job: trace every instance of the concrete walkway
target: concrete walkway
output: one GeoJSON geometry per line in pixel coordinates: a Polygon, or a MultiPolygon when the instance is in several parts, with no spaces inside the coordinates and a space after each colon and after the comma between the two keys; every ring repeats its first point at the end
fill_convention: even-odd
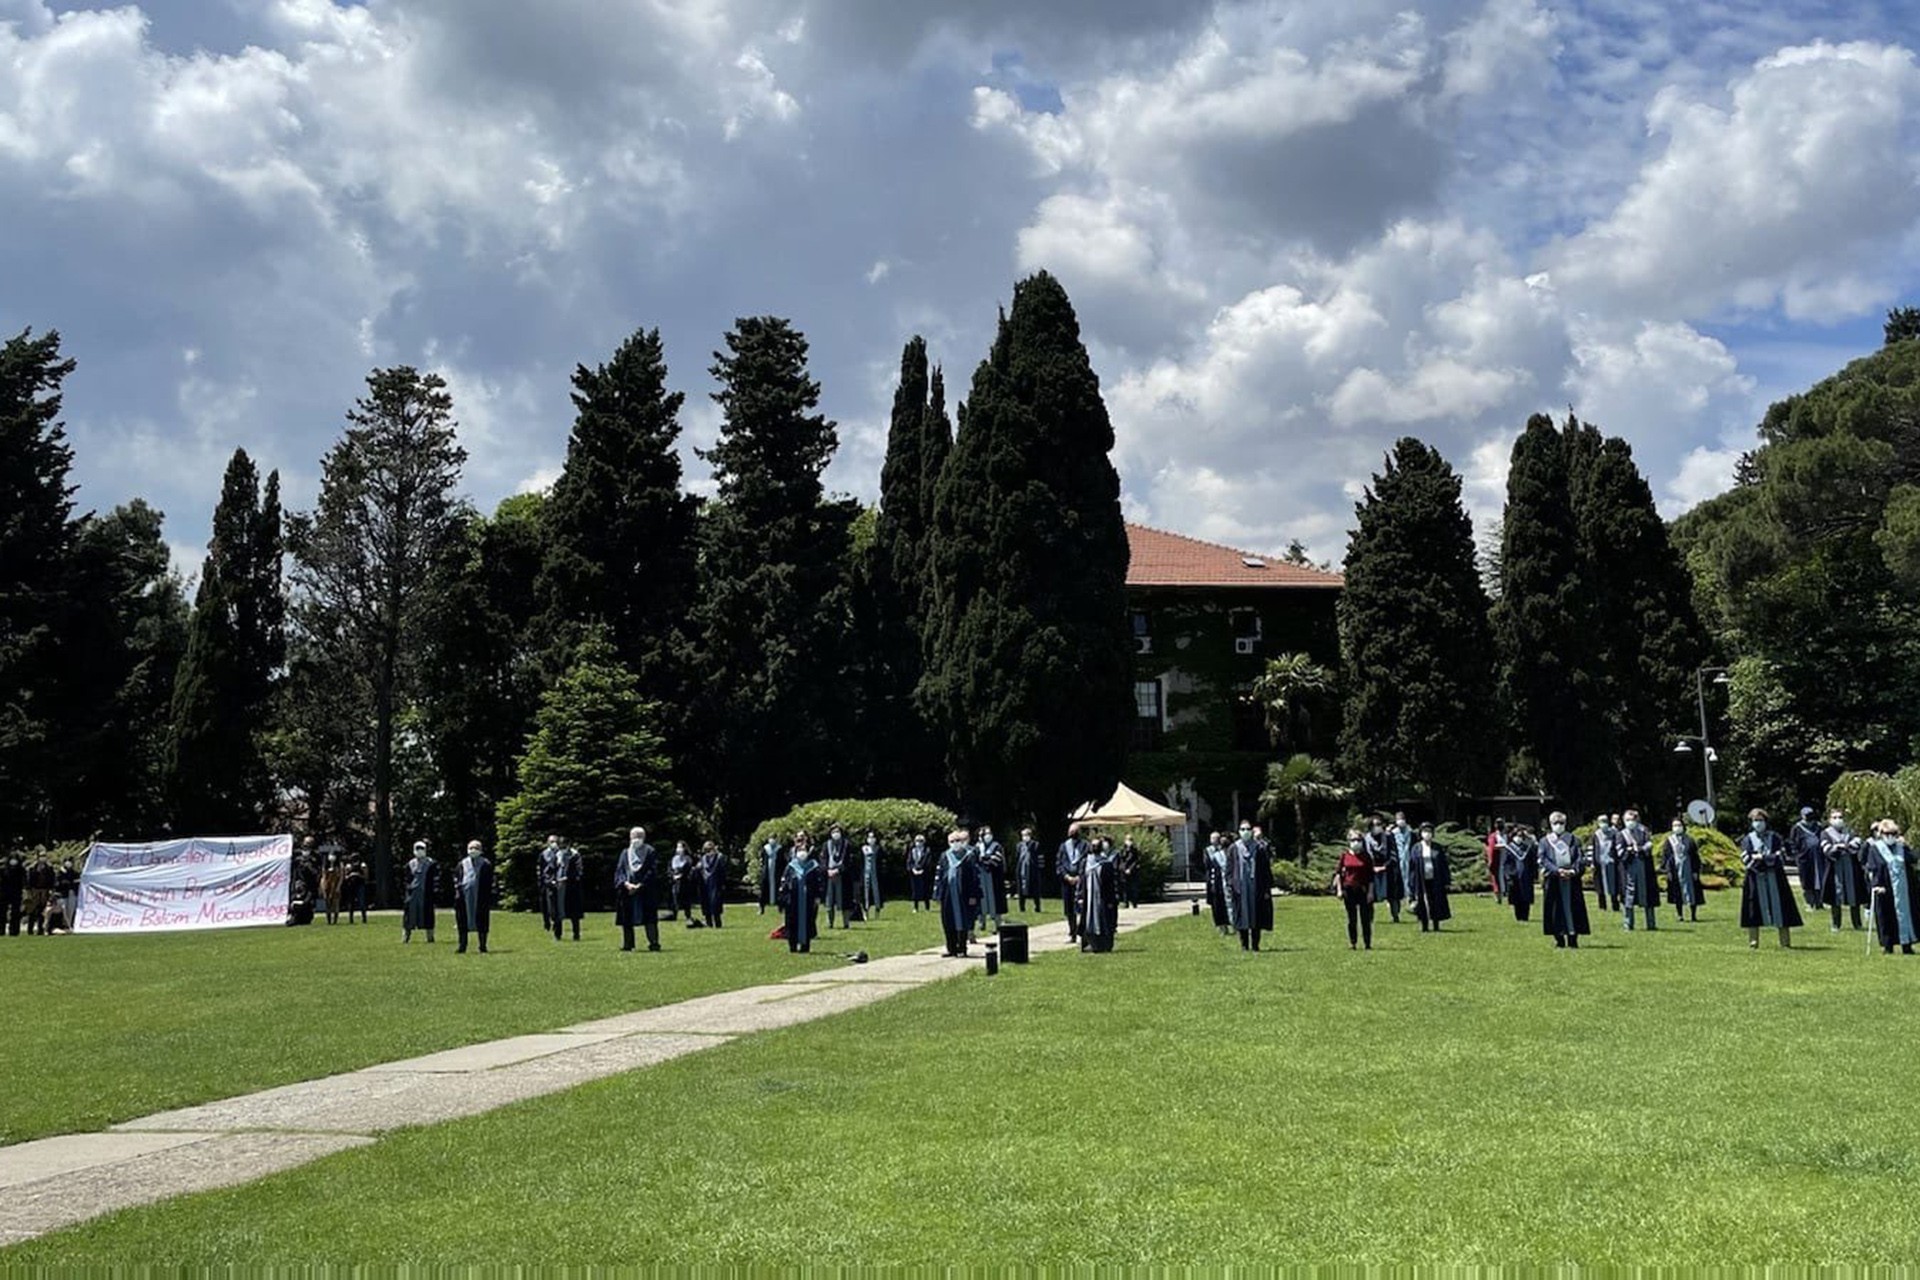
{"type": "MultiPolygon", "coordinates": [[[[11,1244],[118,1210],[178,1195],[242,1184],[348,1149],[371,1144],[383,1133],[469,1116],[724,1044],[737,1037],[820,1019],[984,966],[978,947],[968,961],[953,960],[932,949],[569,1026],[551,1033],[517,1036],[136,1119],[100,1133],[65,1135],[0,1148],[0,1245],[11,1244]]],[[[1122,933],[1190,911],[1186,902],[1141,905],[1122,914],[1122,933]]],[[[1070,949],[1063,920],[1030,928],[1030,950],[1037,955],[1070,949]]]]}

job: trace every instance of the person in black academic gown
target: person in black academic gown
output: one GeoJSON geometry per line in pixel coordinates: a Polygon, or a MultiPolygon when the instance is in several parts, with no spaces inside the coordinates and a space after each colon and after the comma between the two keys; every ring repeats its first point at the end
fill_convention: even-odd
{"type": "Polygon", "coordinates": [[[437,883],[437,866],[427,854],[426,841],[417,841],[413,847],[413,856],[406,866],[405,894],[403,916],[403,942],[409,942],[415,929],[425,931],[429,943],[434,942],[434,900],[437,883]]]}
{"type": "Polygon", "coordinates": [[[635,927],[643,928],[650,953],[659,951],[657,898],[659,873],[657,852],[646,839],[647,833],[643,827],[633,827],[630,832],[630,843],[617,859],[614,882],[617,921],[623,929],[622,951],[633,951],[635,947],[635,927]]]}
{"type": "Polygon", "coordinates": [[[1061,889],[1063,913],[1069,925],[1069,941],[1077,940],[1079,936],[1078,886],[1090,849],[1079,824],[1071,824],[1068,829],[1067,839],[1061,844],[1056,856],[1055,869],[1056,877],[1061,889]]]}
{"type": "Polygon", "coordinates": [[[494,886],[494,871],[490,860],[485,857],[481,843],[476,840],[468,843],[465,856],[457,866],[455,874],[455,901],[457,936],[457,953],[466,953],[470,933],[477,936],[479,953],[486,953],[490,919],[490,908],[494,886]]]}
{"type": "Polygon", "coordinates": [[[1740,849],[1744,870],[1740,924],[1748,931],[1750,948],[1758,948],[1761,927],[1777,928],[1781,947],[1791,948],[1791,930],[1803,923],[1787,872],[1788,854],[1780,835],[1769,829],[1768,816],[1764,810],[1754,809],[1749,814],[1750,832],[1742,838],[1740,849]]]}
{"type": "Polygon", "coordinates": [[[1539,861],[1537,843],[1525,827],[1518,827],[1508,832],[1502,854],[1503,864],[1502,875],[1508,905],[1512,908],[1516,921],[1525,922],[1529,920],[1536,893],[1536,884],[1539,874],[1539,861]]]}
{"type": "Polygon", "coordinates": [[[1212,921],[1220,935],[1225,936],[1231,929],[1226,885],[1227,851],[1223,833],[1215,832],[1210,834],[1204,857],[1207,895],[1212,921]]]}
{"type": "Polygon", "coordinates": [[[1078,887],[1079,937],[1082,952],[1104,953],[1112,950],[1116,932],[1121,889],[1119,864],[1109,842],[1102,837],[1088,853],[1082,864],[1078,887]]]}
{"type": "Polygon", "coordinates": [[[825,868],[814,858],[809,835],[803,831],[795,835],[792,855],[783,872],[778,898],[784,917],[784,931],[790,952],[810,953],[812,942],[818,931],[817,907],[828,889],[825,868]]]}
{"type": "Polygon", "coordinates": [[[709,840],[704,846],[698,865],[699,892],[703,921],[708,928],[720,928],[723,920],[726,872],[726,860],[715,842],[709,840]]]}
{"type": "Polygon", "coordinates": [[[1554,938],[1558,948],[1578,948],[1578,937],[1590,934],[1591,928],[1582,882],[1587,863],[1577,835],[1568,830],[1566,814],[1555,811],[1550,817],[1550,829],[1537,845],[1543,907],[1543,933],[1554,938]]]}
{"type": "Polygon", "coordinates": [[[777,906],[784,881],[784,873],[787,862],[787,854],[777,834],[771,834],[758,852],[761,875],[757,910],[763,915],[770,906],[777,906]]]}
{"type": "Polygon", "coordinates": [[[1409,867],[1411,875],[1410,894],[1414,902],[1415,915],[1421,924],[1422,931],[1440,931],[1441,923],[1451,918],[1450,899],[1450,865],[1447,850],[1434,839],[1434,830],[1431,824],[1422,824],[1418,839],[1410,852],[1409,867]]]}
{"type": "Polygon", "coordinates": [[[1391,922],[1398,923],[1401,915],[1401,901],[1406,893],[1395,848],[1380,819],[1376,817],[1371,820],[1365,839],[1368,854],[1373,860],[1375,868],[1373,883],[1376,904],[1383,901],[1388,904],[1391,922]]]}
{"type": "Polygon", "coordinates": [[[1675,908],[1677,918],[1697,920],[1703,893],[1701,877],[1701,857],[1698,844],[1687,830],[1684,819],[1676,814],[1670,824],[1670,830],[1662,856],[1662,866],[1667,901],[1675,908]]]}
{"type": "Polygon", "coordinates": [[[937,861],[935,853],[928,847],[925,836],[916,833],[907,855],[907,864],[910,892],[910,910],[917,912],[923,909],[931,910],[933,889],[937,871],[937,861]]]}
{"type": "Polygon", "coordinates": [[[1035,912],[1041,911],[1042,848],[1035,838],[1032,828],[1023,828],[1013,856],[1013,869],[1019,909],[1024,914],[1030,901],[1035,912]]]}
{"type": "Polygon", "coordinates": [[[841,928],[851,928],[849,904],[854,900],[852,847],[841,826],[835,823],[824,845],[822,859],[827,879],[825,896],[828,929],[834,929],[837,917],[841,928]]]}
{"type": "Polygon", "coordinates": [[[950,957],[966,956],[969,930],[978,907],[979,881],[976,859],[966,831],[956,829],[949,832],[947,849],[941,857],[935,873],[934,895],[937,900],[946,941],[946,954],[950,957]]]}
{"type": "Polygon", "coordinates": [[[581,939],[581,924],[584,913],[584,866],[582,854],[563,840],[555,851],[550,873],[552,893],[551,924],[554,940],[562,940],[562,925],[570,922],[572,939],[577,942],[581,939]]]}
{"type": "Polygon", "coordinates": [[[678,919],[683,916],[689,922],[693,921],[697,892],[696,861],[687,843],[679,840],[669,861],[670,918],[678,919]]]}

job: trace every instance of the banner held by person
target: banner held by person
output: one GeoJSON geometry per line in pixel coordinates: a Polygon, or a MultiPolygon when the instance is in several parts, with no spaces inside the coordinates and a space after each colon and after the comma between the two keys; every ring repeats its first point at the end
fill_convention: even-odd
{"type": "Polygon", "coordinates": [[[191,838],[144,844],[93,844],[82,871],[75,933],[129,933],[280,925],[286,923],[293,852],[291,834],[222,838],[191,838]]]}

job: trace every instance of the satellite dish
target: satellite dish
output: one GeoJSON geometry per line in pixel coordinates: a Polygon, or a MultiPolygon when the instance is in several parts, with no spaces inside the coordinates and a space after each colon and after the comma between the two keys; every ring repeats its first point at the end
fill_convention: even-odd
{"type": "Polygon", "coordinates": [[[1701,826],[1711,826],[1715,818],[1715,809],[1704,800],[1696,799],[1688,805],[1687,816],[1694,825],[1701,826]]]}

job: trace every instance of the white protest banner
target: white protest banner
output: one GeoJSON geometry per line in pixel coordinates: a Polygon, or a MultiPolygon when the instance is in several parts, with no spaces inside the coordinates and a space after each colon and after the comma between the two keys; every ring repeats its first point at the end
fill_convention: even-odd
{"type": "Polygon", "coordinates": [[[82,871],[75,933],[127,933],[282,925],[287,918],[293,847],[291,834],[227,838],[194,838],[147,844],[93,844],[82,871]]]}

